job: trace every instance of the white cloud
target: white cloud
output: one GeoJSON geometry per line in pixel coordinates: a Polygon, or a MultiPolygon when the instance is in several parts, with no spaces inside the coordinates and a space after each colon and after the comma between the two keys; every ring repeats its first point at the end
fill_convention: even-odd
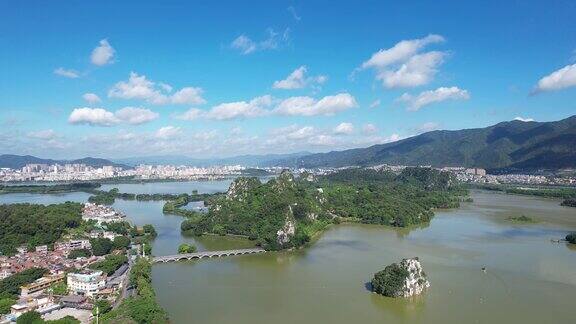
{"type": "Polygon", "coordinates": [[[81,97],[90,104],[93,104],[101,102],[101,99],[96,94],[92,93],[86,93],[81,97]]]}
{"type": "Polygon", "coordinates": [[[463,90],[457,87],[441,87],[437,89],[421,92],[419,95],[415,96],[405,93],[399,98],[398,97],[397,101],[406,103],[409,111],[416,111],[427,105],[448,100],[467,100],[471,97],[467,90],[463,90]]]}
{"type": "Polygon", "coordinates": [[[203,89],[195,87],[185,87],[173,94],[170,94],[172,87],[164,83],[159,83],[157,87],[155,82],[149,80],[143,75],[139,75],[132,71],[128,81],[121,81],[115,84],[113,88],[108,91],[108,96],[113,98],[132,99],[136,99],[145,100],[153,104],[165,105],[166,104],[202,104],[206,102],[202,97],[203,89]]]}
{"type": "Polygon", "coordinates": [[[68,121],[72,124],[85,124],[93,126],[113,126],[122,123],[137,125],[152,121],[158,118],[160,115],[148,109],[135,107],[126,107],[119,110],[114,113],[102,108],[92,108],[84,107],[74,109],[70,115],[68,121]]]}
{"type": "Polygon", "coordinates": [[[434,51],[423,53],[419,53],[424,47],[430,44],[443,42],[444,38],[439,35],[427,35],[429,36],[419,39],[401,41],[391,48],[387,49],[383,49],[373,54],[370,59],[362,63],[361,67],[356,70],[373,69],[376,71],[376,79],[381,81],[384,87],[389,88],[414,87],[429,83],[434,77],[437,72],[438,67],[442,64],[447,54],[444,52],[434,51]]]}
{"type": "Polygon", "coordinates": [[[272,97],[267,95],[268,96],[257,97],[248,102],[244,101],[225,103],[223,103],[213,107],[210,111],[206,113],[206,117],[210,119],[223,120],[228,120],[242,118],[258,117],[267,113],[266,108],[272,105],[273,100],[272,97]]]}
{"type": "Polygon", "coordinates": [[[311,116],[322,115],[329,116],[358,106],[354,97],[346,92],[332,96],[326,96],[319,100],[309,97],[293,97],[283,100],[274,110],[274,112],[281,115],[298,116],[311,116]]]}
{"type": "Polygon", "coordinates": [[[74,124],[86,124],[94,126],[113,126],[119,122],[115,115],[113,113],[102,108],[89,108],[86,107],[82,108],[77,108],[73,110],[68,119],[69,123],[74,124]]]}
{"type": "Polygon", "coordinates": [[[373,134],[377,132],[378,130],[376,126],[370,123],[364,125],[362,130],[364,134],[373,134]]]}
{"type": "Polygon", "coordinates": [[[314,127],[310,126],[304,126],[306,127],[299,128],[292,131],[287,134],[286,136],[288,139],[292,139],[296,140],[308,138],[309,138],[316,133],[314,127]]]}
{"type": "Polygon", "coordinates": [[[67,69],[60,67],[53,71],[54,73],[54,74],[68,78],[77,78],[80,76],[78,72],[74,70],[70,69],[67,69]]]}
{"type": "Polygon", "coordinates": [[[396,70],[385,70],[378,73],[376,78],[381,81],[386,88],[395,88],[414,87],[424,85],[429,83],[437,72],[437,68],[443,61],[446,54],[438,51],[434,51],[417,55],[410,58],[407,62],[403,64],[396,70]]]}
{"type": "Polygon", "coordinates": [[[191,108],[184,113],[175,115],[173,116],[177,119],[189,121],[195,120],[200,118],[204,116],[204,111],[201,110],[196,108],[191,108]]]}
{"type": "Polygon", "coordinates": [[[354,131],[354,127],[352,123],[344,122],[336,126],[333,131],[335,134],[344,135],[349,135],[353,133],[354,131]]]}
{"type": "Polygon", "coordinates": [[[289,6],[287,9],[291,14],[294,19],[298,21],[302,20],[301,19],[301,18],[297,13],[294,7],[293,6],[289,6]]]}
{"type": "Polygon", "coordinates": [[[572,64],[564,67],[540,79],[535,89],[535,92],[555,91],[567,88],[576,86],[576,64],[572,64]]]}
{"type": "Polygon", "coordinates": [[[307,66],[301,66],[293,71],[286,79],[273,82],[273,89],[283,89],[287,90],[294,89],[300,89],[305,87],[308,85],[320,85],[324,83],[327,79],[327,77],[323,75],[312,77],[306,77],[307,70],[307,66]]]}
{"type": "Polygon", "coordinates": [[[514,120],[524,122],[532,122],[535,120],[532,118],[526,118],[518,116],[519,117],[515,117],[514,120]]]}
{"type": "Polygon", "coordinates": [[[369,108],[375,108],[381,105],[381,101],[380,99],[376,99],[376,100],[372,102],[369,106],[369,108]]]}
{"type": "Polygon", "coordinates": [[[148,109],[135,107],[126,107],[119,110],[115,113],[115,117],[121,121],[129,124],[136,125],[142,124],[157,119],[160,115],[148,109]]]}
{"type": "Polygon", "coordinates": [[[290,29],[286,28],[281,35],[272,29],[267,30],[268,37],[261,41],[255,41],[243,34],[234,39],[230,45],[232,49],[238,50],[241,54],[245,55],[253,53],[257,51],[277,49],[283,46],[289,42],[290,29]]]}
{"type": "Polygon", "coordinates": [[[48,129],[46,130],[42,130],[28,133],[28,137],[36,139],[47,140],[52,140],[58,137],[57,133],[53,130],[52,129],[48,129]]]}
{"type": "Polygon", "coordinates": [[[170,98],[171,103],[176,104],[201,104],[206,102],[202,97],[203,91],[201,88],[195,87],[185,87],[173,94],[170,98]]]}
{"type": "Polygon", "coordinates": [[[181,128],[179,127],[170,126],[166,126],[157,130],[155,134],[155,137],[164,140],[173,138],[178,136],[181,132],[181,128]]]}
{"type": "Polygon", "coordinates": [[[92,64],[96,65],[101,66],[113,63],[113,58],[115,54],[115,50],[109,43],[106,38],[99,42],[99,46],[95,47],[91,55],[91,60],[92,64]]]}
{"type": "Polygon", "coordinates": [[[440,128],[440,124],[439,124],[435,122],[427,122],[421,125],[416,128],[417,133],[423,133],[431,131],[437,130],[440,128]]]}

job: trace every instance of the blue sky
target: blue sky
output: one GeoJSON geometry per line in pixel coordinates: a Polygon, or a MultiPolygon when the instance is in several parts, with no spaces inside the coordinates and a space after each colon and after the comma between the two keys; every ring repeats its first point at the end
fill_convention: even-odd
{"type": "Polygon", "coordinates": [[[576,114],[576,3],[572,1],[452,1],[431,2],[415,1],[200,1],[4,1],[0,5],[0,152],[59,158],[94,156],[112,158],[149,155],[182,154],[194,157],[220,157],[241,154],[284,153],[302,151],[319,152],[385,143],[430,130],[482,127],[516,118],[550,121],[576,114]]]}

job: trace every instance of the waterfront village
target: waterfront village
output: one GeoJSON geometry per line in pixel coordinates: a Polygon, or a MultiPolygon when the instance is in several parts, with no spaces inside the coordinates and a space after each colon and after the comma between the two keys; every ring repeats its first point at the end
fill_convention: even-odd
{"type": "MultiPolygon", "coordinates": [[[[55,182],[134,179],[139,180],[214,180],[244,175],[250,168],[238,165],[228,166],[198,167],[190,166],[156,165],[140,165],[133,168],[124,168],[113,166],[92,167],[85,164],[67,164],[63,165],[57,164],[28,164],[20,169],[0,168],[0,182],[14,182],[37,181],[55,182]]],[[[499,184],[561,185],[576,185],[576,176],[517,174],[488,174],[485,169],[478,168],[452,167],[437,168],[455,174],[459,181],[470,183],[499,184]]],[[[334,172],[344,168],[320,168],[312,169],[299,168],[290,170],[296,173],[306,172],[318,175],[334,172]]],[[[371,167],[377,169],[385,169],[398,172],[409,166],[398,165],[396,166],[383,164],[371,167]]],[[[276,174],[287,168],[283,167],[266,167],[262,168],[256,168],[268,174],[276,174]]]]}
{"type": "MultiPolygon", "coordinates": [[[[42,245],[29,250],[25,245],[17,248],[17,253],[12,256],[0,256],[0,280],[4,279],[16,274],[41,268],[48,270],[43,276],[31,283],[20,287],[20,294],[17,302],[11,306],[10,312],[1,319],[0,323],[10,323],[26,312],[35,311],[41,314],[46,319],[55,319],[72,316],[84,322],[92,321],[94,306],[100,301],[105,301],[110,305],[116,303],[122,298],[131,293],[128,283],[129,270],[135,259],[143,250],[139,244],[131,244],[122,249],[112,249],[105,254],[97,253],[91,242],[100,239],[116,242],[116,238],[123,235],[113,232],[100,229],[94,229],[75,237],[64,237],[52,246],[42,245]],[[110,274],[94,266],[108,261],[111,256],[118,256],[122,264],[116,264],[110,274]],[[86,254],[80,251],[91,251],[86,254]]],[[[82,210],[82,219],[93,224],[125,222],[126,216],[109,207],[86,202],[82,210]]]]}

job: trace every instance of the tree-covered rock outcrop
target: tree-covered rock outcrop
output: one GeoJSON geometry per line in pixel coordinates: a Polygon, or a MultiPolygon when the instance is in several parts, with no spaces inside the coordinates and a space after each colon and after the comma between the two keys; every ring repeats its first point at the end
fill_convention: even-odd
{"type": "Polygon", "coordinates": [[[404,259],[399,263],[394,263],[385,267],[385,269],[376,273],[371,282],[372,291],[379,294],[389,297],[409,297],[421,294],[424,290],[430,286],[425,273],[423,271],[418,258],[413,258],[409,259],[404,259]]]}
{"type": "Polygon", "coordinates": [[[454,180],[451,175],[430,168],[422,169],[409,168],[399,175],[390,172],[367,169],[350,169],[324,176],[313,176],[306,174],[297,177],[286,171],[266,183],[262,183],[256,178],[241,177],[234,180],[225,196],[214,197],[211,201],[209,213],[201,215],[196,214],[183,222],[181,228],[196,235],[207,233],[243,235],[258,241],[258,245],[270,250],[277,250],[303,246],[328,225],[342,220],[402,227],[428,222],[433,216],[433,208],[457,207],[460,200],[459,195],[467,193],[454,186],[454,180]]]}

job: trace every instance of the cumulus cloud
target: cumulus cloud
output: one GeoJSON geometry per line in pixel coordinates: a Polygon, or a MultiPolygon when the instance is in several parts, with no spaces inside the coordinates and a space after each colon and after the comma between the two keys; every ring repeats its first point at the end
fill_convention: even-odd
{"type": "Polygon", "coordinates": [[[518,116],[519,117],[515,117],[514,120],[524,122],[532,122],[535,120],[532,118],[526,118],[518,116]]]}
{"type": "Polygon", "coordinates": [[[333,130],[334,133],[340,135],[349,135],[353,133],[354,131],[354,127],[352,123],[344,122],[336,126],[333,130]]]}
{"type": "Polygon", "coordinates": [[[177,119],[189,121],[195,120],[200,118],[204,116],[204,111],[201,110],[196,108],[191,108],[183,113],[174,115],[175,118],[177,119]]]}
{"type": "Polygon", "coordinates": [[[119,110],[114,113],[102,108],[92,108],[84,107],[82,108],[77,108],[73,110],[68,119],[69,123],[74,124],[84,124],[94,126],[105,126],[107,127],[122,123],[137,125],[152,121],[158,118],[160,115],[148,109],[135,107],[126,107],[119,110]]]}
{"type": "Polygon", "coordinates": [[[331,96],[326,96],[319,100],[309,97],[304,96],[302,97],[294,97],[288,98],[280,102],[274,110],[274,112],[281,115],[296,116],[312,116],[321,115],[330,116],[342,111],[357,107],[358,105],[354,97],[346,92],[331,96]]]}
{"type": "Polygon", "coordinates": [[[441,87],[434,90],[425,91],[416,96],[411,95],[405,92],[401,97],[396,100],[399,102],[403,102],[407,104],[407,109],[410,111],[416,111],[427,105],[444,101],[449,100],[468,100],[470,96],[469,92],[453,86],[454,87],[441,87]]]}
{"type": "Polygon", "coordinates": [[[170,126],[166,126],[157,130],[155,134],[155,137],[164,140],[173,138],[178,136],[181,132],[181,128],[179,127],[170,126]]]}
{"type": "Polygon", "coordinates": [[[307,70],[307,66],[301,66],[295,70],[285,79],[273,82],[273,89],[283,89],[287,90],[304,88],[308,85],[321,85],[327,80],[326,76],[322,75],[311,77],[306,77],[307,70]]]}
{"type": "Polygon", "coordinates": [[[58,137],[57,133],[54,130],[50,129],[46,129],[48,130],[43,130],[31,132],[26,135],[31,138],[45,140],[52,140],[58,137]]]}
{"type": "Polygon", "coordinates": [[[113,59],[115,54],[115,50],[109,43],[106,39],[102,39],[99,44],[92,52],[91,56],[91,60],[92,64],[96,65],[101,66],[113,63],[113,59]]]}
{"type": "Polygon", "coordinates": [[[176,92],[171,95],[172,87],[164,83],[157,84],[147,79],[146,76],[131,72],[128,81],[121,81],[115,84],[113,88],[108,91],[108,96],[113,98],[132,99],[137,99],[144,100],[150,103],[159,105],[172,104],[202,104],[206,102],[202,97],[203,89],[196,87],[185,87],[176,92]]]}
{"type": "Polygon", "coordinates": [[[440,43],[445,40],[442,36],[432,34],[420,39],[406,40],[401,41],[391,48],[387,49],[382,49],[374,54],[356,70],[373,69],[376,71],[376,79],[382,82],[383,86],[387,88],[393,88],[414,87],[424,85],[430,82],[434,77],[447,54],[446,52],[434,51],[419,53],[423,48],[429,44],[440,43]]]}
{"type": "Polygon", "coordinates": [[[272,105],[273,101],[272,97],[267,95],[267,96],[256,97],[248,102],[244,101],[225,103],[220,104],[212,108],[205,115],[208,119],[226,120],[255,117],[261,116],[267,113],[266,108],[272,105]]]}
{"type": "Polygon", "coordinates": [[[83,108],[77,108],[73,110],[68,119],[69,123],[74,124],[85,124],[95,126],[112,126],[118,123],[118,119],[116,117],[113,113],[102,108],[89,108],[85,107],[83,108]]]}
{"type": "Polygon", "coordinates": [[[576,64],[572,64],[555,71],[539,80],[535,88],[534,93],[540,92],[561,90],[567,88],[576,86],[576,64]]]}
{"type": "Polygon", "coordinates": [[[280,34],[271,29],[267,30],[268,37],[261,41],[254,41],[249,37],[243,34],[234,39],[230,45],[231,48],[237,50],[243,55],[250,54],[259,51],[277,49],[285,45],[289,42],[290,29],[287,28],[280,34]]]}
{"type": "Polygon", "coordinates": [[[70,69],[66,69],[62,67],[59,67],[53,71],[54,73],[54,74],[68,78],[77,78],[80,76],[78,72],[74,70],[70,69]]]}
{"type": "Polygon", "coordinates": [[[115,117],[121,121],[133,125],[137,125],[149,122],[158,118],[159,114],[150,110],[145,108],[133,107],[125,107],[115,112],[115,117]]]}
{"type": "Polygon", "coordinates": [[[90,104],[93,104],[101,102],[101,99],[96,94],[92,93],[87,93],[83,95],[82,98],[90,104]]]}

